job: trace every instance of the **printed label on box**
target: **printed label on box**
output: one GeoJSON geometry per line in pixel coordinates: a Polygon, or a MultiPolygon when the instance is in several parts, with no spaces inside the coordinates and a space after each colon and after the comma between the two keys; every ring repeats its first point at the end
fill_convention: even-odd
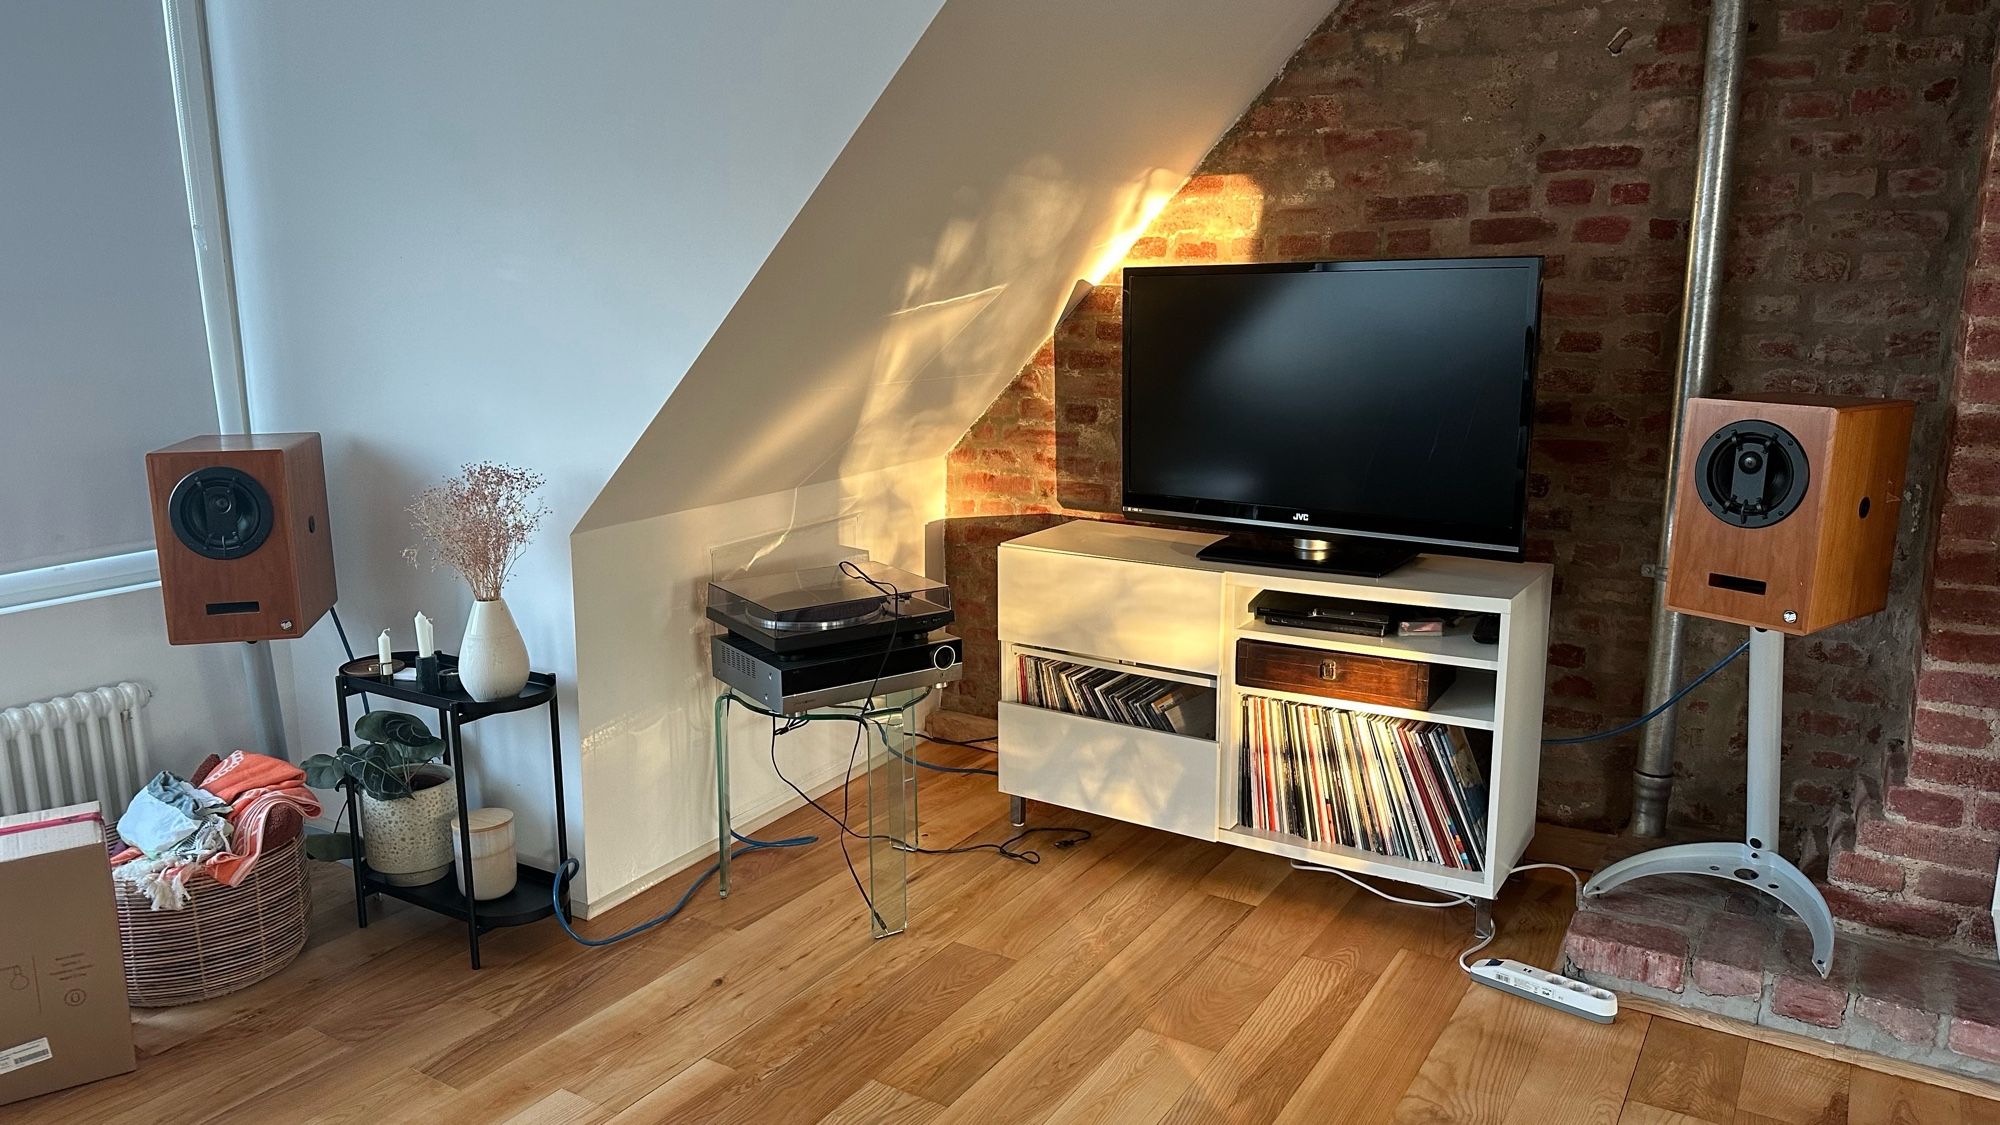
{"type": "Polygon", "coordinates": [[[48,1039],[44,1037],[4,1050],[0,1050],[0,1076],[21,1068],[48,1061],[53,1055],[48,1039]]]}

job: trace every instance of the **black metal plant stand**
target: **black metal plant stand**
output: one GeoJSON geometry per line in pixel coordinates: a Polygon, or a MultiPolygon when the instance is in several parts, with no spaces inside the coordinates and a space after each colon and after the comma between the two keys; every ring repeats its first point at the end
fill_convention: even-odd
{"type": "MultiPolygon", "coordinates": [[[[390,680],[375,676],[338,673],[335,680],[342,746],[350,741],[349,697],[365,695],[397,700],[435,711],[446,747],[445,760],[453,771],[460,828],[459,856],[471,856],[462,729],[467,724],[489,716],[548,706],[558,868],[567,861],[566,809],[560,755],[559,718],[553,673],[532,673],[525,688],[512,698],[488,702],[475,701],[451,680],[450,688],[437,692],[421,691],[414,682],[390,680]]],[[[554,873],[519,863],[517,885],[507,896],[478,902],[471,870],[466,871],[467,892],[459,892],[454,871],[433,882],[416,886],[397,886],[376,875],[367,866],[362,828],[353,785],[346,783],[346,812],[355,843],[354,876],[358,924],[367,927],[367,897],[380,893],[466,922],[471,968],[480,968],[479,935],[494,928],[523,925],[554,915],[554,873]]],[[[440,653],[441,670],[456,668],[456,656],[440,653]]],[[[415,663],[415,652],[397,652],[393,657],[407,666],[415,663]]],[[[567,887],[560,902],[563,918],[571,917],[567,887]]]]}

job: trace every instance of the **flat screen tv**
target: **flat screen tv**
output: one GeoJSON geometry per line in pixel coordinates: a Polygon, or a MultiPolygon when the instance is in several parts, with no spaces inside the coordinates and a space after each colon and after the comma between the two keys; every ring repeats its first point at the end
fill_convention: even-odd
{"type": "Polygon", "coordinates": [[[1131,268],[1124,273],[1123,511],[1136,515],[1236,531],[1201,554],[1206,559],[1381,575],[1423,550],[1518,559],[1523,551],[1527,465],[1539,323],[1541,258],[1523,257],[1131,268]]]}

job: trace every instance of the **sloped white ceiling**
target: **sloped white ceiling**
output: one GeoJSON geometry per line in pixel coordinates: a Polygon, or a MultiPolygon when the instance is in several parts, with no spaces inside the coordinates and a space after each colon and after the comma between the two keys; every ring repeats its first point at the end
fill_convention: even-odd
{"type": "Polygon", "coordinates": [[[1096,278],[1120,259],[1133,236],[1331,7],[1328,0],[947,0],[821,183],[578,526],[583,531],[780,491],[944,454],[1045,338],[1079,280],[1096,278]]]}

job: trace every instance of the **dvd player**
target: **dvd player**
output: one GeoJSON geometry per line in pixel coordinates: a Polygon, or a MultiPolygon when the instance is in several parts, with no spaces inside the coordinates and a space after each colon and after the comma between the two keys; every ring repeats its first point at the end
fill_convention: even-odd
{"type": "Polygon", "coordinates": [[[743,697],[776,714],[793,715],[818,707],[882,697],[894,692],[944,685],[962,678],[962,641],[953,635],[940,632],[887,642],[847,644],[800,654],[776,654],[733,632],[711,636],[711,666],[713,674],[743,697]]]}

